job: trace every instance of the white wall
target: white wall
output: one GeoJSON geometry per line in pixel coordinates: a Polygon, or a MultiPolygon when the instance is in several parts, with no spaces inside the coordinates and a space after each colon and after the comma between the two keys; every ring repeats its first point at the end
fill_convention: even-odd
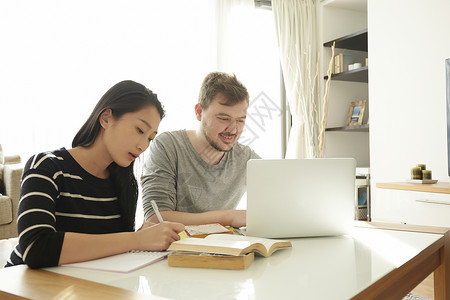
{"type": "MultiPolygon", "coordinates": [[[[446,105],[445,58],[450,57],[450,20],[448,16],[450,9],[450,1],[446,0],[425,1],[421,0],[368,0],[369,93],[370,119],[370,160],[373,192],[377,182],[405,181],[410,175],[410,168],[418,163],[425,163],[433,172],[433,178],[442,181],[450,181],[447,174],[446,105]]],[[[376,203],[375,193],[372,193],[372,199],[376,203]]]]}

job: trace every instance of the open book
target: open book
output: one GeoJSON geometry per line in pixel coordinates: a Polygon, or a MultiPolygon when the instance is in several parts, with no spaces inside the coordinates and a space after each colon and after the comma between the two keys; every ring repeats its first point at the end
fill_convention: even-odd
{"type": "Polygon", "coordinates": [[[132,251],[120,254],[101,258],[88,261],[68,264],[61,265],[64,267],[73,267],[116,272],[127,273],[143,267],[163,259],[171,252],[164,251],[160,252],[144,251],[132,251]]]}
{"type": "Polygon", "coordinates": [[[285,240],[279,240],[246,236],[223,234],[212,234],[202,239],[198,238],[188,238],[174,242],[171,245],[168,249],[170,251],[178,251],[176,250],[209,253],[231,255],[235,256],[242,255],[252,252],[256,252],[265,257],[269,257],[275,251],[284,248],[292,247],[291,241],[285,240]]]}

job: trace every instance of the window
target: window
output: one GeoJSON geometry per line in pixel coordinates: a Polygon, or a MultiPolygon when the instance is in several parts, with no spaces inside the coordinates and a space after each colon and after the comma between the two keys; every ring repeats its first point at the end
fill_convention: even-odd
{"type": "Polygon", "coordinates": [[[258,154],[265,158],[281,158],[280,71],[274,22],[271,11],[253,8],[231,9],[228,18],[231,25],[226,27],[227,34],[218,31],[221,12],[217,1],[201,0],[192,1],[110,0],[92,0],[69,1],[50,0],[40,1],[27,0],[23,1],[1,1],[0,6],[0,37],[3,45],[0,49],[0,78],[2,85],[0,128],[0,140],[6,153],[20,153],[25,162],[32,154],[64,147],[70,148],[73,137],[87,118],[100,97],[113,85],[121,80],[130,79],[142,83],[155,92],[165,107],[167,115],[160,125],[159,132],[180,129],[195,129],[198,125],[194,112],[200,86],[206,73],[217,70],[235,73],[249,90],[251,100],[245,129],[240,142],[254,148],[258,154]]]}

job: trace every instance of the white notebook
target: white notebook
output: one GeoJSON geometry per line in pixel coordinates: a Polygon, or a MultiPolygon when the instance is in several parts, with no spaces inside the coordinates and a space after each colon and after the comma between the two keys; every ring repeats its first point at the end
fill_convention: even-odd
{"type": "Polygon", "coordinates": [[[165,258],[171,252],[167,251],[160,252],[140,251],[131,251],[125,253],[92,260],[83,262],[67,264],[61,265],[64,267],[71,267],[91,269],[104,271],[108,271],[124,273],[128,273],[156,262],[161,260],[165,258]]]}

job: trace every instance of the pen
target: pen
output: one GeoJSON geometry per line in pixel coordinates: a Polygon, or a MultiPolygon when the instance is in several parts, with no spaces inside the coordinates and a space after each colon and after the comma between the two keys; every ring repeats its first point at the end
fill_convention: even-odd
{"type": "Polygon", "coordinates": [[[164,222],[164,221],[160,213],[157,205],[155,201],[153,200],[151,200],[151,204],[155,213],[157,217],[159,222],[161,223],[164,222]]]}

